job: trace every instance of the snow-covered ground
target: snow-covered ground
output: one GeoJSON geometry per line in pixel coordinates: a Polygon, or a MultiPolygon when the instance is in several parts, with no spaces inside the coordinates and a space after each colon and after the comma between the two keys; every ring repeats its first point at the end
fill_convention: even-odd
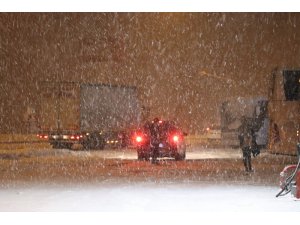
{"type": "Polygon", "coordinates": [[[286,164],[295,163],[295,157],[280,156],[263,153],[253,160],[255,172],[251,174],[244,174],[240,151],[229,149],[189,149],[186,161],[178,162],[171,160],[162,160],[157,166],[147,162],[137,161],[135,151],[110,150],[97,152],[76,151],[47,149],[43,150],[28,150],[2,151],[0,162],[0,212],[7,212],[101,212],[124,212],[128,213],[141,212],[161,212],[165,213],[200,212],[237,212],[241,213],[246,212],[300,212],[300,201],[295,199],[290,195],[279,198],[274,197],[278,192],[279,173],[286,164]]]}
{"type": "Polygon", "coordinates": [[[201,183],[197,182],[191,183],[164,183],[146,182],[126,184],[113,182],[100,184],[88,185],[46,186],[37,185],[4,189],[0,190],[0,211],[53,211],[57,212],[62,211],[99,211],[103,212],[108,211],[142,212],[146,211],[181,212],[222,212],[226,211],[231,212],[268,212],[273,211],[300,212],[300,201],[293,198],[289,195],[279,198],[275,197],[279,189],[273,186],[257,186],[240,184],[238,185],[230,185],[220,182],[220,184],[201,183]]]}

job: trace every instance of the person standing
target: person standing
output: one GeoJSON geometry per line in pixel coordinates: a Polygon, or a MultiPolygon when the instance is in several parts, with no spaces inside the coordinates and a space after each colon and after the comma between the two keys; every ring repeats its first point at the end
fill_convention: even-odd
{"type": "Polygon", "coordinates": [[[158,162],[157,160],[159,153],[160,134],[159,120],[158,118],[154,118],[151,125],[150,126],[150,139],[151,157],[151,161],[152,163],[156,163],[158,162]]]}
{"type": "Polygon", "coordinates": [[[252,139],[255,138],[254,131],[248,127],[244,120],[244,122],[242,126],[241,125],[240,131],[238,136],[240,143],[240,147],[242,150],[243,162],[245,169],[246,172],[253,172],[251,160],[252,146],[255,141],[256,144],[256,141],[252,139]]]}

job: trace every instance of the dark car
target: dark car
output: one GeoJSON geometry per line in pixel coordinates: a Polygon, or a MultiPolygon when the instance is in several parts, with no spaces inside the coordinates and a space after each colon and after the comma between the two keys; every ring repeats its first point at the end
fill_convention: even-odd
{"type": "Polygon", "coordinates": [[[184,141],[184,136],[187,134],[183,132],[171,121],[164,121],[160,120],[158,123],[158,127],[157,136],[156,140],[153,140],[153,135],[151,135],[151,127],[154,122],[146,122],[144,126],[137,131],[134,136],[134,140],[137,151],[137,155],[139,160],[150,160],[150,158],[157,157],[161,158],[166,157],[175,158],[175,160],[184,160],[186,157],[186,145],[184,141]],[[156,157],[154,154],[154,151],[157,151],[156,157]],[[154,141],[157,144],[153,144],[154,141]]]}

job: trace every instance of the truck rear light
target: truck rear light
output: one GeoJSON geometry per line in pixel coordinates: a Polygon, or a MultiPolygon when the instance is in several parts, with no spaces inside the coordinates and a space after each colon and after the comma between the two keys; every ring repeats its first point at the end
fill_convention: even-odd
{"type": "Polygon", "coordinates": [[[52,139],[56,139],[54,140],[59,139],[59,135],[51,135],[52,139]]]}
{"type": "Polygon", "coordinates": [[[73,135],[69,138],[73,140],[75,139],[75,136],[73,135]]]}
{"type": "Polygon", "coordinates": [[[63,139],[65,140],[69,139],[69,135],[63,135],[63,139]]]}
{"type": "Polygon", "coordinates": [[[48,135],[40,134],[38,134],[37,137],[39,137],[41,139],[48,139],[48,135]]]}

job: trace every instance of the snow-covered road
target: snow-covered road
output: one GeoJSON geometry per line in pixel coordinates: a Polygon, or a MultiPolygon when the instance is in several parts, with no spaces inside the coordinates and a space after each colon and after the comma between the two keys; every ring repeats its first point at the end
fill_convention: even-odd
{"type": "Polygon", "coordinates": [[[33,212],[41,211],[68,212],[88,211],[105,212],[111,211],[116,212],[215,212],[300,212],[300,202],[289,195],[279,198],[274,197],[278,192],[279,173],[286,164],[295,163],[295,157],[280,156],[263,153],[253,160],[255,172],[247,175],[243,171],[240,151],[232,149],[199,149],[189,149],[186,161],[178,162],[171,160],[162,160],[157,166],[147,162],[136,161],[136,152],[132,150],[124,151],[115,150],[93,151],[76,151],[47,149],[43,150],[30,149],[26,150],[2,151],[0,163],[0,211],[5,212],[9,211],[18,212],[22,211],[33,212]]]}
{"type": "Polygon", "coordinates": [[[240,184],[236,185],[220,184],[201,183],[197,182],[193,183],[156,183],[152,182],[132,183],[128,184],[113,182],[115,183],[107,183],[88,185],[47,186],[37,185],[4,189],[0,190],[0,211],[63,211],[67,212],[72,211],[99,211],[103,212],[108,211],[143,212],[152,211],[175,212],[222,212],[226,211],[231,212],[254,212],[283,211],[289,212],[293,211],[300,212],[300,201],[294,199],[289,195],[279,198],[274,197],[278,191],[278,187],[268,186],[255,186],[240,184]]]}

